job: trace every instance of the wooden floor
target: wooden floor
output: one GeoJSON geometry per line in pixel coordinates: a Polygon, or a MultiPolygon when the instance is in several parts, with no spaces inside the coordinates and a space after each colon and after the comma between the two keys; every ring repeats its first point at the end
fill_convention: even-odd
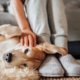
{"type": "MultiPolygon", "coordinates": [[[[80,77],[69,77],[57,78],[49,78],[43,77],[38,80],[80,80],[80,77]]],[[[80,64],[80,60],[76,60],[79,62],[80,64]]]]}

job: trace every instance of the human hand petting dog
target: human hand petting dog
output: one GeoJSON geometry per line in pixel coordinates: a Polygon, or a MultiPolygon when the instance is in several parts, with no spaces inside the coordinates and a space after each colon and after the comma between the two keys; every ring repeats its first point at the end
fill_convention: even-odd
{"type": "Polygon", "coordinates": [[[32,47],[36,46],[36,34],[35,34],[30,30],[24,29],[26,30],[22,30],[22,34],[20,38],[20,43],[21,41],[22,46],[27,46],[32,47]]]}
{"type": "MultiPolygon", "coordinates": [[[[20,39],[20,42],[21,42],[22,46],[29,46],[29,47],[35,47],[36,46],[36,34],[33,33],[30,29],[25,29],[25,30],[22,30],[22,34],[20,39]]],[[[49,53],[52,53],[53,54],[53,53],[57,53],[57,52],[60,53],[61,55],[65,55],[68,54],[68,50],[64,48],[61,47],[57,47],[58,46],[52,45],[48,43],[44,43],[43,47],[44,46],[44,48],[43,49],[45,49],[48,48],[46,52],[46,54],[48,51],[51,51],[49,53]],[[49,49],[51,49],[49,50],[49,49]],[[48,47],[49,47],[49,48],[48,47]],[[51,48],[50,48],[51,47],[51,48]],[[56,51],[55,51],[56,50],[56,51]]],[[[42,44],[43,44],[43,43],[42,44]]],[[[44,50],[43,51],[44,51],[44,50]]]]}
{"type": "Polygon", "coordinates": [[[25,66],[22,64],[25,64],[29,67],[35,68],[37,69],[41,64],[46,56],[46,54],[54,54],[59,53],[61,55],[66,55],[68,53],[66,49],[59,47],[56,46],[52,44],[46,42],[38,44],[39,45],[36,45],[36,40],[36,36],[30,29],[26,29],[22,30],[18,27],[13,26],[9,25],[2,25],[4,26],[0,26],[0,34],[4,37],[5,37],[5,41],[0,41],[2,42],[0,48],[1,51],[3,51],[2,58],[4,55],[4,61],[5,67],[10,68],[16,66],[20,66],[18,67],[22,66],[20,67],[25,66]],[[27,39],[27,45],[28,45],[26,48],[26,46],[22,46],[21,47],[20,41],[20,37],[21,35],[22,43],[24,45],[24,43],[25,45],[24,40],[26,41],[27,39]],[[28,47],[28,46],[34,46],[33,47],[28,47]],[[30,42],[29,40],[31,40],[31,44],[30,42]],[[4,46],[4,50],[3,48],[2,46],[4,46]],[[6,37],[7,34],[8,37],[6,37]],[[6,56],[9,55],[8,57],[6,56]],[[9,37],[10,35],[10,39],[9,37]],[[11,47],[11,51],[10,49],[11,47]],[[8,50],[9,48],[9,52],[8,50]],[[12,58],[11,56],[12,54],[12,58]],[[6,39],[7,38],[9,39],[6,39]],[[34,45],[35,45],[37,46],[35,46],[34,45]]]}

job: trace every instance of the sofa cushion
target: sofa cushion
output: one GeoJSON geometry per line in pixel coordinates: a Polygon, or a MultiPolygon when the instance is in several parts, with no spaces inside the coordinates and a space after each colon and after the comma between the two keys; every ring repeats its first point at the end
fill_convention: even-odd
{"type": "Polygon", "coordinates": [[[65,7],[66,13],[68,24],[68,29],[69,33],[68,31],[69,35],[68,40],[69,40],[68,45],[68,50],[70,54],[71,54],[76,58],[80,59],[80,53],[79,55],[80,51],[80,0],[64,0],[65,7]]]}
{"type": "Polygon", "coordinates": [[[6,2],[6,1],[10,1],[8,0],[0,0],[0,4],[2,4],[6,2]]]}
{"type": "Polygon", "coordinates": [[[14,16],[6,12],[4,13],[5,12],[0,12],[0,25],[6,24],[10,24],[16,26],[17,26],[17,24],[16,20],[14,16]]]}
{"type": "Polygon", "coordinates": [[[69,36],[69,41],[80,41],[80,2],[77,0],[64,0],[66,13],[67,17],[68,24],[69,36]]]}

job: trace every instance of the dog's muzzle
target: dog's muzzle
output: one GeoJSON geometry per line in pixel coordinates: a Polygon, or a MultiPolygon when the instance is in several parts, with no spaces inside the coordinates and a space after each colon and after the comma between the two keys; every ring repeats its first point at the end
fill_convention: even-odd
{"type": "Polygon", "coordinates": [[[6,53],[8,54],[4,54],[3,59],[7,62],[11,62],[12,60],[12,53],[6,53]]]}

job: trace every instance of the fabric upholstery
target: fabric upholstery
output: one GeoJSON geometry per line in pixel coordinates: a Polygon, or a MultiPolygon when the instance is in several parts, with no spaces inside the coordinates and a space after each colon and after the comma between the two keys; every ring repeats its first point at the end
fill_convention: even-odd
{"type": "Polygon", "coordinates": [[[80,41],[80,4],[79,0],[64,0],[66,13],[67,16],[68,26],[69,35],[68,40],[71,41],[80,41]]]}
{"type": "Polygon", "coordinates": [[[10,24],[16,26],[17,26],[16,20],[15,20],[14,16],[7,13],[1,12],[0,13],[0,25],[6,24],[10,24]]]}

